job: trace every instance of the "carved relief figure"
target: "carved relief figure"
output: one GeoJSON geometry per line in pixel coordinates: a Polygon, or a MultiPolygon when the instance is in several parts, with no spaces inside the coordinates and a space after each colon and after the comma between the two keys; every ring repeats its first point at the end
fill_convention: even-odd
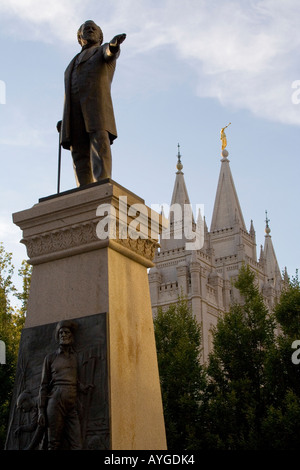
{"type": "Polygon", "coordinates": [[[8,429],[5,449],[11,450],[84,449],[108,450],[110,445],[107,355],[107,342],[106,313],[100,313],[71,320],[31,327],[23,330],[20,343],[19,357],[8,425],[8,429]]]}
{"type": "Polygon", "coordinates": [[[82,440],[80,423],[78,413],[78,391],[87,392],[91,386],[83,386],[78,379],[78,366],[77,355],[73,347],[74,339],[74,334],[77,327],[76,323],[72,321],[63,321],[58,323],[56,330],[56,339],[59,345],[58,349],[52,353],[48,354],[45,358],[43,366],[39,398],[39,411],[38,424],[41,426],[47,426],[48,442],[48,450],[54,450],[63,449],[66,441],[69,450],[77,450],[82,449],[82,440]]]}
{"type": "Polygon", "coordinates": [[[30,391],[26,390],[20,394],[17,400],[17,408],[23,412],[30,414],[30,424],[27,424],[18,426],[14,433],[17,438],[21,433],[26,432],[30,433],[34,432],[34,435],[30,443],[24,450],[34,450],[40,448],[44,448],[45,444],[45,427],[38,424],[38,408],[37,397],[34,397],[30,391]]]}

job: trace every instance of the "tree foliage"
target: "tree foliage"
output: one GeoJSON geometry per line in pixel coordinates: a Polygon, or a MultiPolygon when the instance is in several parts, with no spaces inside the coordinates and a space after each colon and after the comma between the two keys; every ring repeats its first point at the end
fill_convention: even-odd
{"type": "Polygon", "coordinates": [[[268,400],[268,390],[266,372],[265,374],[269,351],[273,346],[275,325],[273,317],[269,314],[262,297],[255,283],[255,274],[245,265],[241,269],[238,279],[235,284],[241,295],[242,301],[231,306],[230,311],[220,318],[213,332],[214,342],[214,348],[209,358],[208,371],[210,382],[207,392],[206,429],[206,435],[209,445],[215,448],[226,449],[255,449],[259,448],[261,429],[261,422],[263,418],[265,406],[268,400]]]}
{"type": "Polygon", "coordinates": [[[18,273],[21,277],[23,281],[23,287],[21,292],[17,291],[13,283],[14,267],[12,263],[12,254],[5,251],[2,243],[0,243],[0,340],[4,342],[6,347],[6,364],[0,365],[0,448],[4,447],[9,410],[15,376],[20,336],[24,323],[30,284],[31,272],[31,268],[24,260],[18,273]],[[15,296],[20,301],[20,305],[15,307],[12,303],[15,296]]]}
{"type": "Polygon", "coordinates": [[[199,360],[201,349],[201,333],[199,325],[191,312],[185,299],[181,297],[177,304],[170,306],[165,312],[160,308],[154,320],[156,342],[161,384],[167,439],[169,450],[180,451],[193,449],[196,440],[199,414],[199,405],[205,380],[203,370],[199,360]]]}
{"type": "MultiPolygon", "coordinates": [[[[269,387],[272,392],[272,402],[266,413],[266,417],[263,424],[265,448],[271,449],[288,450],[298,450],[300,439],[300,360],[293,362],[292,357],[294,350],[292,346],[295,340],[300,341],[300,287],[297,273],[282,292],[279,303],[276,306],[274,312],[279,329],[273,353],[270,357],[268,372],[269,387]]],[[[300,350],[297,356],[300,357],[300,350]]]]}
{"type": "Polygon", "coordinates": [[[235,287],[239,290],[241,301],[232,305],[229,311],[220,317],[213,331],[213,350],[210,355],[207,364],[200,366],[198,362],[200,350],[200,330],[186,304],[181,298],[178,303],[164,312],[160,310],[155,320],[155,330],[165,418],[169,450],[298,450],[300,439],[300,345],[299,347],[299,364],[295,364],[291,359],[293,351],[291,347],[294,340],[300,340],[299,316],[300,312],[300,289],[298,279],[294,278],[284,290],[274,311],[270,312],[257,286],[256,275],[248,266],[242,266],[235,287]]]}

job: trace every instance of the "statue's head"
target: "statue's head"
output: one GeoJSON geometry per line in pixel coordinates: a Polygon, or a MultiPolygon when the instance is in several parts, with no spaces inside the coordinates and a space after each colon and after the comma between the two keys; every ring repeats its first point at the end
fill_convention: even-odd
{"type": "Polygon", "coordinates": [[[77,34],[77,38],[80,45],[83,46],[87,44],[97,44],[101,45],[103,41],[103,34],[101,29],[94,21],[90,20],[84,22],[78,30],[77,34]]]}
{"type": "Polygon", "coordinates": [[[33,398],[31,392],[27,390],[25,390],[18,396],[16,406],[17,404],[17,408],[22,410],[24,412],[29,412],[32,408],[34,403],[33,402],[33,398]]]}
{"type": "Polygon", "coordinates": [[[74,340],[74,335],[79,325],[75,322],[70,320],[63,320],[58,323],[56,327],[55,337],[57,342],[62,345],[69,345],[73,344],[74,340]]]}

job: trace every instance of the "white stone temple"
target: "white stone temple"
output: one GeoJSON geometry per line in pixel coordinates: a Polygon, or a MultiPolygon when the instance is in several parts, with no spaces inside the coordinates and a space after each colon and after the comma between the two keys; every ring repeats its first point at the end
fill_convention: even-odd
{"type": "MultiPolygon", "coordinates": [[[[187,298],[193,312],[201,326],[202,335],[203,361],[205,361],[212,348],[211,326],[216,324],[218,317],[228,310],[232,301],[238,299],[238,292],[233,284],[243,263],[248,264],[256,274],[258,284],[268,307],[272,308],[279,296],[282,288],[283,280],[278,264],[270,233],[269,220],[266,215],[265,241],[257,258],[256,236],[252,219],[249,231],[246,227],[232,175],[227,150],[223,146],[220,172],[210,229],[208,229],[205,219],[198,214],[197,225],[192,215],[192,229],[196,234],[197,228],[202,227],[200,235],[200,249],[190,249],[191,243],[186,231],[184,231],[185,221],[181,222],[171,210],[169,217],[169,237],[161,237],[160,247],[156,252],[154,260],[155,266],[149,270],[149,282],[153,316],[159,307],[165,308],[177,302],[180,294],[187,298]]],[[[183,167],[181,160],[180,150],[178,150],[178,160],[174,188],[170,207],[181,207],[183,218],[189,214],[184,211],[184,207],[189,207],[190,201],[184,178],[183,167]]]]}

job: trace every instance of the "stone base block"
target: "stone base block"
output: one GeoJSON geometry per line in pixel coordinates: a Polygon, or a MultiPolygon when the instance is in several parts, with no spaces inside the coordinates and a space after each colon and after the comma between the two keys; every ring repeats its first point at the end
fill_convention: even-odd
{"type": "MultiPolygon", "coordinates": [[[[111,450],[129,450],[166,449],[166,442],[148,279],[147,268],[151,267],[161,226],[158,215],[145,205],[143,200],[110,179],[85,187],[43,199],[30,209],[14,214],[13,221],[23,230],[23,239],[33,271],[25,328],[22,337],[35,336],[38,328],[49,332],[57,322],[67,319],[77,320],[82,327],[80,335],[80,355],[90,348],[98,350],[105,337],[107,374],[104,380],[103,370],[97,372],[95,390],[107,390],[108,441],[104,439],[107,421],[102,416],[103,427],[97,430],[102,442],[108,442],[111,450]],[[102,339],[92,339],[83,332],[99,318],[106,318],[102,323],[102,339]]],[[[21,345],[22,357],[28,356],[33,357],[38,349],[40,359],[46,354],[50,342],[46,339],[39,346],[28,341],[21,345]]],[[[15,396],[31,384],[32,373],[30,367],[24,366],[21,384],[15,396]]],[[[16,402],[12,402],[11,434],[13,430],[16,402]]],[[[39,361],[36,370],[37,385],[42,365],[39,361]]],[[[103,399],[99,394],[97,406],[103,411],[103,399]]],[[[84,423],[86,433],[91,426],[84,423]]],[[[90,410],[86,409],[84,416],[89,416],[90,410]]],[[[85,434],[84,441],[88,447],[88,440],[85,434]]]]}

